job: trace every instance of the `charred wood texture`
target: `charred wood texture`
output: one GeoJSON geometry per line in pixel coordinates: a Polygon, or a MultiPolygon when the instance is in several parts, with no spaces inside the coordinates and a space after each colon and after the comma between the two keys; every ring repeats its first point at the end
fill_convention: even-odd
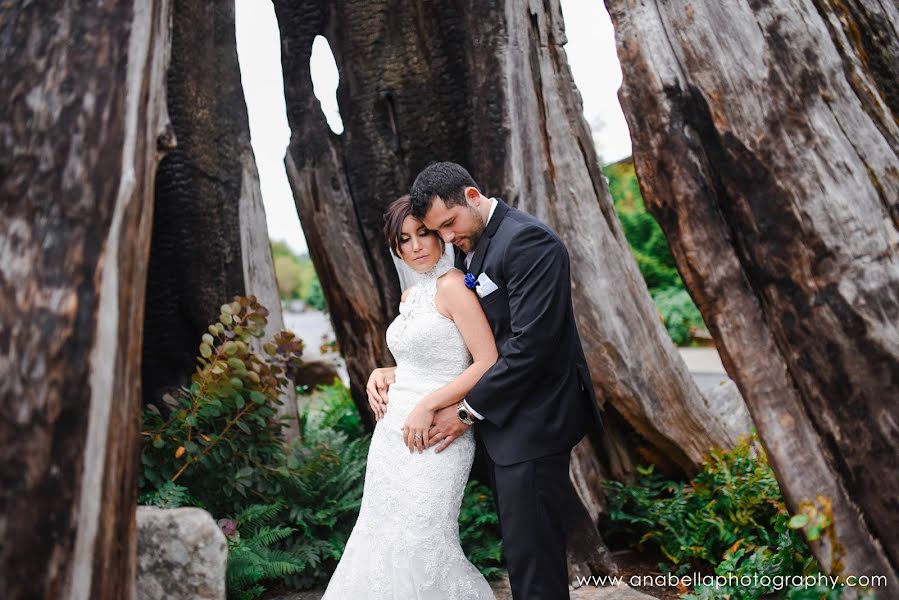
{"type": "Polygon", "coordinates": [[[160,153],[173,143],[165,112],[164,81],[169,45],[169,5],[165,0],[104,3],[1,3],[0,10],[0,200],[4,206],[0,223],[0,465],[0,596],[6,599],[96,598],[113,600],[133,597],[135,576],[137,476],[141,414],[140,366],[145,287],[153,205],[154,174],[160,153]]]}
{"type": "MultiPolygon", "coordinates": [[[[147,295],[143,373],[145,403],[160,403],[163,393],[188,385],[197,366],[200,338],[217,319],[221,305],[231,301],[234,295],[254,295],[269,310],[266,340],[284,327],[254,155],[251,147],[248,119],[237,57],[233,0],[174,0],[173,7],[172,59],[168,77],[168,107],[178,145],[159,165],[147,295]]],[[[293,416],[286,438],[298,436],[295,393],[290,389],[283,395],[279,413],[293,416]]],[[[253,350],[261,352],[262,338],[252,339],[253,350]]]]}
{"type": "MultiPolygon", "coordinates": [[[[571,254],[575,308],[596,388],[612,430],[601,436],[603,465],[590,439],[573,459],[572,477],[582,499],[584,524],[596,518],[605,503],[594,480],[604,476],[626,479],[633,475],[636,462],[656,461],[674,472],[694,472],[711,446],[731,446],[736,436],[710,410],[662,326],[615,215],[564,52],[565,39],[559,2],[438,2],[425,4],[391,0],[367,2],[274,0],[280,28],[288,116],[293,135],[285,161],[314,264],[322,280],[339,343],[347,359],[357,406],[368,417],[364,385],[371,368],[391,363],[383,338],[386,326],[396,314],[399,292],[393,266],[381,232],[383,210],[391,200],[406,192],[418,171],[434,160],[453,160],[468,167],[487,195],[496,195],[546,221],[563,237],[571,254]],[[330,131],[313,92],[309,63],[313,39],[318,35],[328,38],[341,75],[337,96],[345,129],[339,137],[330,131]]],[[[582,567],[592,560],[605,560],[595,554],[572,562],[582,567]]],[[[593,537],[584,547],[598,548],[602,542],[593,537]]]]}
{"type": "Polygon", "coordinates": [[[899,220],[899,6],[892,2],[818,0],[693,2],[688,6],[666,2],[605,0],[614,22],[625,82],[619,93],[633,138],[636,169],[645,201],[664,229],[681,274],[718,345],[727,371],[741,389],[791,511],[797,511],[801,501],[822,495],[831,501],[839,547],[825,540],[812,546],[824,570],[888,576],[893,598],[899,589],[899,480],[894,473],[899,451],[899,220]],[[848,553],[838,565],[841,549],[848,553]]]}

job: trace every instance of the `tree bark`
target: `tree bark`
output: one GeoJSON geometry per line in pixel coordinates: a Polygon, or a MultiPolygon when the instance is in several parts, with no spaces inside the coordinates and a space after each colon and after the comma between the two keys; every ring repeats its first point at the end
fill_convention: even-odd
{"type": "MultiPolygon", "coordinates": [[[[582,334],[602,403],[625,416],[638,450],[623,454],[633,458],[613,467],[617,476],[628,477],[634,458],[652,457],[692,473],[710,447],[731,445],[734,437],[710,412],[662,326],[614,214],[562,48],[565,41],[558,3],[526,5],[516,3],[455,7],[438,2],[425,9],[396,0],[357,4],[275,1],[281,31],[288,114],[294,136],[287,157],[298,210],[311,238],[310,253],[321,276],[344,354],[360,378],[386,359],[382,332],[397,310],[398,291],[393,267],[380,227],[385,206],[406,190],[417,172],[434,159],[451,159],[468,166],[488,195],[495,193],[546,221],[562,235],[572,255],[575,302],[582,334]],[[315,35],[328,37],[342,75],[338,96],[346,132],[339,137],[330,132],[312,91],[308,62],[315,35]]],[[[364,396],[358,404],[368,412],[364,396]]]]}
{"type": "Polygon", "coordinates": [[[0,195],[4,208],[0,223],[0,411],[0,532],[0,596],[9,599],[53,598],[116,599],[133,596],[136,548],[135,512],[141,412],[140,352],[157,146],[167,147],[173,138],[167,129],[164,78],[168,58],[170,13],[167,0],[150,2],[60,3],[49,13],[45,3],[5,3],[0,6],[0,92],[4,99],[0,116],[0,195]]]}
{"type": "Polygon", "coordinates": [[[357,205],[354,198],[363,191],[353,193],[341,141],[332,134],[313,91],[310,67],[312,43],[316,35],[323,33],[328,23],[326,3],[314,1],[274,2],[282,40],[282,63],[288,119],[293,136],[284,160],[298,213],[302,221],[310,255],[323,289],[335,334],[346,363],[352,394],[364,425],[370,430],[374,427],[374,419],[368,405],[365,387],[369,375],[374,368],[394,364],[383,337],[389,319],[395,317],[399,300],[397,278],[392,263],[381,247],[384,243],[371,243],[381,222],[377,210],[399,195],[399,185],[385,189],[369,201],[377,208],[371,208],[361,202],[357,205]]]}
{"type": "MultiPolygon", "coordinates": [[[[565,42],[559,2],[439,2],[427,4],[390,0],[363,3],[274,0],[282,38],[282,61],[292,141],[285,160],[313,262],[322,280],[339,343],[346,358],[359,411],[368,416],[363,384],[372,368],[391,363],[383,340],[385,327],[396,314],[399,293],[393,266],[381,230],[383,210],[390,201],[407,191],[416,173],[433,160],[453,160],[468,167],[487,195],[496,195],[546,221],[564,238],[572,257],[574,302],[591,371],[611,428],[603,438],[606,477],[632,478],[636,462],[656,461],[674,472],[694,473],[712,446],[730,447],[737,437],[711,412],[662,326],[614,212],[562,46],[565,42]],[[323,34],[331,44],[341,76],[337,95],[346,132],[338,136],[330,132],[313,93],[308,65],[314,36],[323,34]]],[[[571,471],[587,515],[595,515],[604,502],[597,487],[586,483],[598,467],[575,464],[571,471]]]]}
{"type": "MultiPolygon", "coordinates": [[[[899,8],[893,3],[817,0],[699,2],[688,7],[651,0],[631,1],[605,0],[614,21],[624,80],[619,94],[633,138],[635,163],[644,199],[666,233],[681,274],[719,347],[725,368],[744,396],[791,512],[797,512],[801,499],[830,498],[846,574],[886,575],[895,594],[899,561],[899,482],[893,470],[899,456],[899,433],[896,420],[899,396],[899,40],[899,8]]],[[[826,541],[812,546],[826,572],[840,572],[839,548],[826,541]]]]}
{"type": "MultiPolygon", "coordinates": [[[[162,161],[159,168],[147,295],[143,373],[145,403],[158,403],[165,392],[188,385],[197,365],[200,338],[217,319],[221,305],[231,301],[234,295],[254,295],[269,311],[265,337],[251,340],[254,351],[284,327],[254,155],[250,143],[250,132],[237,55],[233,0],[173,1],[172,65],[168,75],[169,110],[179,146],[162,161]]],[[[278,414],[292,417],[284,434],[287,440],[299,435],[295,393],[292,388],[283,392],[278,414]]]]}

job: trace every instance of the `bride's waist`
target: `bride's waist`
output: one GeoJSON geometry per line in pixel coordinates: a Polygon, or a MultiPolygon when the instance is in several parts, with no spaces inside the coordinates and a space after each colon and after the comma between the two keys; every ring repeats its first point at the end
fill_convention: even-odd
{"type": "Polygon", "coordinates": [[[455,373],[437,373],[430,369],[411,367],[407,365],[401,365],[396,368],[394,381],[389,388],[389,395],[408,396],[423,396],[443,387],[453,381],[459,375],[455,373]]]}

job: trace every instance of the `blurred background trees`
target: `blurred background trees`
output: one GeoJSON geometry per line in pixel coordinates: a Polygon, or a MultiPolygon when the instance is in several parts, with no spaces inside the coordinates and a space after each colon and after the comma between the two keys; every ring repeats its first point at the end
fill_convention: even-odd
{"type": "Polygon", "coordinates": [[[299,255],[293,252],[284,241],[272,241],[271,246],[280,300],[285,303],[294,300],[301,300],[309,307],[319,311],[325,311],[327,308],[319,279],[316,273],[312,262],[308,255],[299,255]]]}

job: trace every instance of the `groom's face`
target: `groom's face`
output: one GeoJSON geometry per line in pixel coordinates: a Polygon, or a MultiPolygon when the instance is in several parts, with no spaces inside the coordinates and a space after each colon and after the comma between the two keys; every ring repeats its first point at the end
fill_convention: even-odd
{"type": "Polygon", "coordinates": [[[455,204],[448,206],[439,196],[435,196],[430,207],[423,220],[424,224],[430,229],[435,230],[446,243],[452,243],[464,253],[472,252],[485,228],[485,221],[477,207],[469,200],[463,205],[455,204]]]}

